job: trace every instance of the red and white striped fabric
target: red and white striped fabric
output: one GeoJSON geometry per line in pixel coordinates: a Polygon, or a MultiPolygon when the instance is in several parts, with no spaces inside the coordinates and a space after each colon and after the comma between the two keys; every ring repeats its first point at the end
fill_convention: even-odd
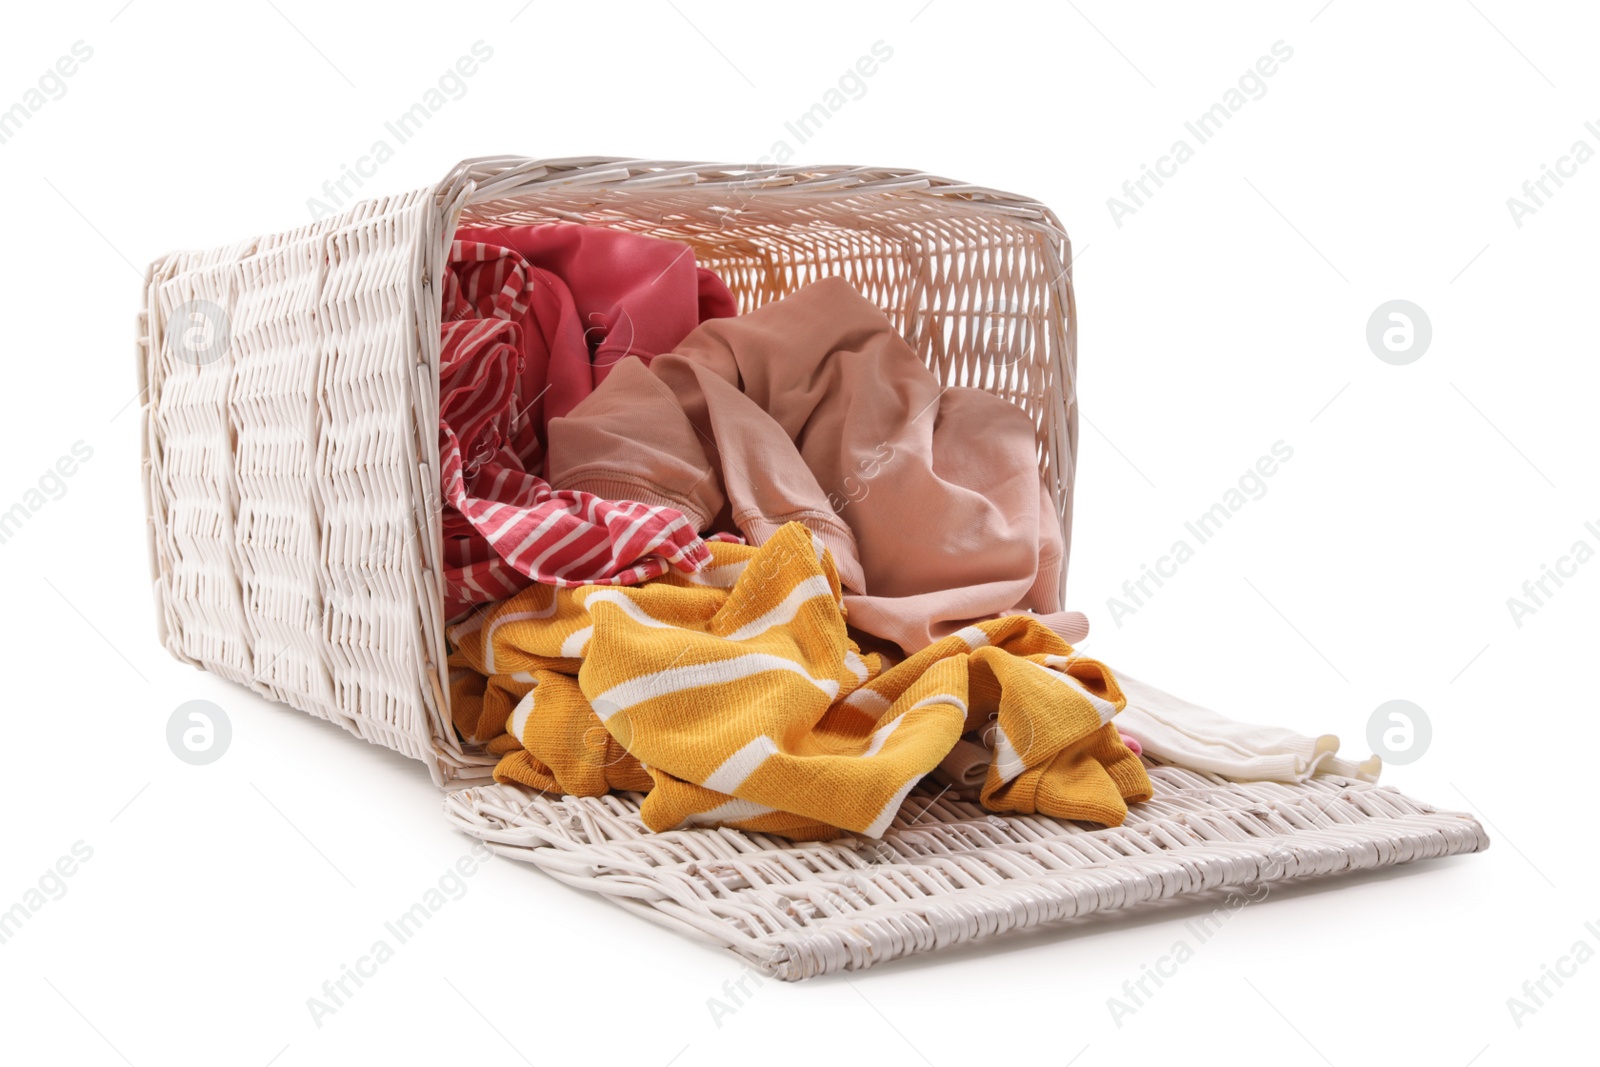
{"type": "MultiPolygon", "coordinates": [[[[570,314],[572,299],[561,278],[531,265],[513,249],[483,241],[454,241],[444,284],[440,371],[440,432],[446,577],[446,617],[454,620],[475,606],[505,599],[536,581],[558,586],[641,583],[673,568],[692,573],[711,559],[704,540],[680,511],[628,501],[610,501],[582,491],[556,491],[543,479],[542,408],[548,365],[528,368],[526,331],[570,314]]],[[[669,244],[633,235],[619,235],[650,244],[669,244]]]]}

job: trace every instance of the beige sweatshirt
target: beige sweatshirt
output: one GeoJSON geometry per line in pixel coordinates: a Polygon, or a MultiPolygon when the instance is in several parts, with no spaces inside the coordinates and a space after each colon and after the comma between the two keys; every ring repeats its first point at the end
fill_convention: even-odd
{"type": "Polygon", "coordinates": [[[554,487],[678,508],[702,531],[737,528],[751,543],[762,544],[787,521],[801,521],[831,550],[844,587],[849,623],[859,631],[898,645],[907,655],[972,622],[1011,610],[1059,612],[1064,543],[1039,475],[1034,425],[1025,412],[1000,397],[974,388],[943,388],[878,309],[840,278],[822,280],[744,316],[705,322],[668,355],[620,361],[596,391],[550,425],[547,477],[554,487]]]}

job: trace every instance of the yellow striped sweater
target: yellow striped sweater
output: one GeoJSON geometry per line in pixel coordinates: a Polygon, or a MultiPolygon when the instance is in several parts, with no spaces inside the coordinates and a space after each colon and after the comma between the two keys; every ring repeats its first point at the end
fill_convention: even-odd
{"type": "Polygon", "coordinates": [[[555,792],[595,796],[614,789],[647,791],[640,816],[651,829],[721,825],[801,839],[825,838],[841,829],[881,837],[914,784],[938,765],[964,732],[985,730],[995,751],[979,796],[984,807],[1118,825],[1131,803],[1150,798],[1150,779],[1110,722],[1125,701],[1111,672],[1026,615],[997,618],[962,630],[895,664],[860,649],[847,632],[840,585],[831,555],[809,530],[791,521],[761,547],[711,542],[713,562],[697,574],[670,573],[639,586],[530,587],[487,613],[452,628],[451,683],[455,724],[463,736],[500,756],[494,778],[555,792]]]}

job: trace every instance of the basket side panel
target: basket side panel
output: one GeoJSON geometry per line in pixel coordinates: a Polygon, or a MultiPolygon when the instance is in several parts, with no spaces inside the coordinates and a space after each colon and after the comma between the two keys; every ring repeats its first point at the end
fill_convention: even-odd
{"type": "Polygon", "coordinates": [[[145,413],[152,453],[150,479],[157,565],[156,590],[162,605],[167,645],[175,656],[247,685],[253,681],[253,657],[241,597],[234,534],[238,497],[233,464],[233,429],[228,412],[235,356],[227,347],[194,355],[182,350],[185,344],[210,346],[202,332],[220,325],[205,318],[209,308],[225,311],[234,304],[233,274],[223,253],[209,262],[196,258],[167,265],[153,274],[149,295],[151,369],[145,413]]]}
{"type": "Polygon", "coordinates": [[[359,735],[416,758],[432,761],[432,734],[418,681],[417,664],[422,655],[417,575],[410,565],[422,552],[413,504],[417,451],[411,395],[417,354],[415,298],[411,266],[419,221],[415,213],[379,215],[332,233],[326,238],[327,276],[315,306],[321,373],[318,385],[322,416],[313,483],[320,498],[322,522],[321,567],[328,597],[320,634],[332,668],[334,702],[340,714],[359,735]]]}
{"type": "Polygon", "coordinates": [[[325,276],[317,242],[307,240],[261,250],[233,265],[235,287],[230,332],[234,370],[229,412],[235,434],[234,472],[239,502],[235,533],[243,614],[251,639],[254,683],[275,699],[311,709],[324,718],[334,717],[329,663],[320,632],[325,609],[318,555],[321,541],[319,496],[307,490],[314,484],[319,425],[317,381],[321,357],[314,301],[325,276]]]}
{"type": "Polygon", "coordinates": [[[438,750],[445,719],[436,687],[426,684],[436,653],[430,591],[435,583],[436,513],[419,486],[436,445],[437,391],[417,395],[418,370],[438,358],[418,333],[418,294],[434,292],[420,265],[440,259],[419,249],[441,226],[430,191],[363,203],[311,226],[207,252],[174,254],[152,266],[140,346],[144,355],[146,456],[153,576],[163,639],[174,655],[428,764],[439,780],[438,750]],[[199,355],[183,336],[203,324],[226,332],[224,345],[207,344],[199,355]]]}

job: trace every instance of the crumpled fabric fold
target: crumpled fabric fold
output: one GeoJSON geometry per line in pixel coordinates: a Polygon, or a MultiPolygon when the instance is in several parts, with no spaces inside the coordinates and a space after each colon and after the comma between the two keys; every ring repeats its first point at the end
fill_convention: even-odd
{"type": "Polygon", "coordinates": [[[623,359],[591,395],[549,426],[548,474],[552,485],[678,509],[701,530],[737,528],[750,542],[762,543],[787,521],[800,521],[828,545],[845,588],[851,626],[889,651],[910,654],[977,620],[1020,608],[1080,630],[1087,621],[1060,611],[1066,547],[1054,504],[1041,480],[1039,429],[1026,411],[994,392],[944,383],[901,336],[888,316],[842,277],[820,279],[744,315],[704,323],[672,350],[648,362],[623,359]]]}
{"type": "Polygon", "coordinates": [[[1361,761],[1339,757],[1340,739],[1332,734],[1308,736],[1284,727],[1239,721],[1156,688],[1119,670],[1118,675],[1127,701],[1118,726],[1138,739],[1144,753],[1157,760],[1235,780],[1301,783],[1322,775],[1342,776],[1375,783],[1382,772],[1382,759],[1374,754],[1361,761]]]}
{"type": "Polygon", "coordinates": [[[799,839],[827,838],[845,830],[875,837],[885,833],[912,787],[947,758],[965,732],[988,731],[994,749],[978,798],[984,807],[1116,825],[1152,791],[1141,761],[1123,743],[1112,721],[1125,700],[1112,673],[1028,615],[1005,616],[960,629],[898,663],[859,648],[847,631],[841,582],[827,545],[799,523],[787,523],[761,547],[712,542],[710,563],[694,575],[674,571],[635,587],[531,587],[487,614],[450,629],[452,706],[458,731],[501,756],[494,777],[548,791],[594,796],[616,788],[644,791],[640,817],[652,830],[719,825],[799,839]]]}
{"type": "Polygon", "coordinates": [[[596,227],[555,225],[460,230],[453,242],[443,288],[440,364],[440,446],[447,618],[457,618],[473,606],[507,598],[534,581],[559,585],[642,582],[673,568],[692,571],[710,559],[701,535],[676,509],[577,491],[557,491],[544,479],[545,427],[599,385],[616,361],[631,354],[645,361],[677,344],[705,318],[733,315],[736,309],[730,292],[713,273],[697,267],[689,246],[596,227]]]}

